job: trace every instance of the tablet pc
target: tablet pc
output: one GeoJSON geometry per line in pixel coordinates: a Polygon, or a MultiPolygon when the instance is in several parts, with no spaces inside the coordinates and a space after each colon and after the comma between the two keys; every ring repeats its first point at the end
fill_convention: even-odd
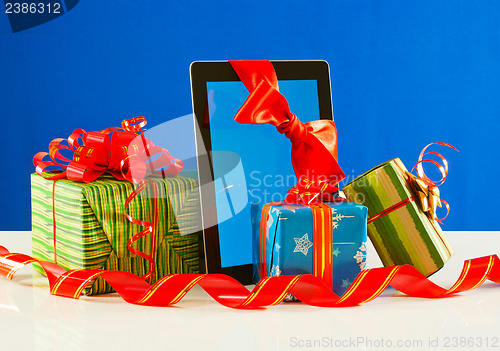
{"type": "MultiPolygon", "coordinates": [[[[250,206],[252,202],[269,202],[282,201],[288,191],[296,182],[290,158],[291,145],[288,139],[280,135],[272,125],[243,125],[233,120],[235,114],[245,101],[249,93],[228,61],[198,61],[191,64],[191,82],[202,212],[202,218],[204,230],[203,239],[206,269],[207,273],[225,273],[245,284],[252,284],[252,229],[250,206]]],[[[271,61],[277,74],[280,92],[287,98],[292,112],[303,122],[321,119],[333,119],[329,67],[327,61],[271,61]]]]}

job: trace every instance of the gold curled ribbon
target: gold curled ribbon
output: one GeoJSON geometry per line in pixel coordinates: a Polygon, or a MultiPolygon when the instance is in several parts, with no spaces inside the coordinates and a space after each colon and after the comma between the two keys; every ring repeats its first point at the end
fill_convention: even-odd
{"type": "Polygon", "coordinates": [[[429,144],[423,148],[419,156],[418,161],[413,168],[412,171],[416,169],[417,173],[417,177],[410,172],[406,171],[410,183],[415,191],[419,201],[422,211],[426,213],[432,219],[440,223],[448,216],[450,208],[447,202],[440,199],[440,192],[438,187],[443,184],[446,179],[448,172],[448,162],[441,154],[432,151],[426,152],[427,148],[433,145],[441,145],[446,146],[458,151],[455,147],[447,143],[441,142],[435,142],[429,144]],[[423,163],[430,162],[431,163],[438,167],[442,177],[438,180],[432,180],[426,175],[423,169],[423,163]],[[437,207],[442,207],[443,205],[447,208],[447,214],[442,218],[438,218],[436,214],[437,212],[437,207]],[[435,155],[440,159],[442,163],[432,159],[422,159],[426,155],[435,155]]]}

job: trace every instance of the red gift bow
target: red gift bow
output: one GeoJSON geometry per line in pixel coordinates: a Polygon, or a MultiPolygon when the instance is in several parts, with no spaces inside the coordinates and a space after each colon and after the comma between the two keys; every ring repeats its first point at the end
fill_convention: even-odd
{"type": "Polygon", "coordinates": [[[465,261],[461,274],[455,284],[449,289],[442,288],[426,278],[412,266],[408,265],[368,269],[361,272],[343,295],[339,297],[323,282],[312,275],[287,275],[263,278],[251,292],[233,278],[222,274],[174,274],[163,277],[152,286],[141,278],[131,273],[120,271],[88,270],[76,270],[68,271],[51,262],[39,261],[27,255],[9,252],[6,248],[0,246],[0,275],[9,279],[21,268],[30,263],[38,263],[45,271],[49,281],[51,294],[66,297],[78,299],[85,287],[98,277],[105,279],[126,302],[140,305],[155,306],[168,306],[178,303],[195,285],[199,285],[217,302],[227,307],[241,309],[254,309],[279,304],[290,293],[308,305],[323,307],[342,307],[353,306],[368,302],[376,298],[390,285],[409,296],[425,298],[439,298],[477,288],[487,280],[500,283],[500,261],[496,255],[488,256],[465,261]]]}
{"type": "Polygon", "coordinates": [[[250,124],[273,124],[279,132],[289,138],[292,144],[291,158],[293,167],[298,179],[305,177],[313,181],[327,180],[332,186],[332,191],[338,190],[333,186],[345,178],[344,174],[337,161],[337,135],[334,122],[330,120],[319,120],[303,123],[290,111],[286,98],[279,92],[278,81],[274,68],[270,61],[229,61],[238,76],[251,93],[234,118],[236,122],[250,124]]]}
{"type": "Polygon", "coordinates": [[[122,121],[122,129],[113,126],[97,132],[87,132],[80,128],[76,129],[67,139],[59,138],[52,140],[49,145],[49,152],[39,152],[34,156],[33,161],[37,174],[42,175],[46,168],[56,166],[52,171],[62,171],[52,176],[44,176],[48,180],[68,179],[74,181],[89,183],[105,173],[109,173],[119,180],[126,180],[136,183],[140,183],[149,175],[175,176],[183,169],[183,162],[171,156],[168,151],[155,145],[148,139],[143,136],[144,127],[147,123],[145,117],[141,116],[122,121]],[[69,159],[61,154],[62,149],[73,152],[73,158],[69,159]],[[51,160],[44,160],[48,155],[51,160]]]}
{"type": "MultiPolygon", "coordinates": [[[[152,279],[155,269],[155,258],[157,193],[156,183],[144,179],[152,174],[164,177],[177,175],[183,168],[183,162],[170,155],[167,150],[155,145],[143,135],[144,128],[147,123],[145,116],[140,116],[122,121],[122,128],[112,127],[97,132],[87,132],[80,128],[75,130],[67,139],[59,138],[52,140],[49,145],[49,152],[38,152],[33,159],[37,174],[49,180],[57,180],[66,178],[73,181],[89,183],[105,173],[109,173],[119,180],[126,180],[140,185],[125,200],[124,213],[129,221],[145,228],[128,240],[128,248],[130,252],[147,260],[150,265],[150,269],[143,279],[152,279]],[[127,208],[135,197],[149,185],[152,187],[153,207],[152,219],[148,221],[134,218],[127,213],[127,208]],[[133,243],[148,234],[152,235],[151,255],[147,254],[134,248],[133,243]],[[43,173],[48,167],[55,167],[59,173],[48,175],[43,173]],[[73,158],[69,159],[61,154],[62,149],[73,153],[73,158]],[[44,160],[48,155],[51,160],[44,160]]],[[[57,262],[56,247],[55,202],[55,185],[54,183],[52,200],[53,202],[54,262],[57,262]]]]}

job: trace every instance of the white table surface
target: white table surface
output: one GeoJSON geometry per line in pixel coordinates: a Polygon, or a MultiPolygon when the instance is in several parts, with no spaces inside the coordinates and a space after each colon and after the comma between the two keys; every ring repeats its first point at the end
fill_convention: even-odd
{"type": "MultiPolygon", "coordinates": [[[[390,288],[375,300],[359,307],[341,308],[317,308],[298,303],[286,303],[258,311],[233,310],[217,304],[199,287],[194,288],[177,306],[164,308],[144,307],[127,304],[115,294],[92,297],[83,297],[79,300],[50,296],[46,279],[26,267],[17,273],[13,282],[0,278],[0,350],[139,350],[243,350],[384,350],[388,349],[435,350],[455,350],[500,349],[500,286],[490,281],[473,291],[449,298],[432,300],[407,297],[390,288]],[[400,342],[415,345],[412,347],[399,347],[400,342]],[[452,347],[455,342],[466,347],[452,347]]],[[[443,269],[433,276],[432,280],[444,287],[449,287],[458,279],[464,259],[500,253],[500,232],[446,232],[447,237],[456,253],[443,269]]],[[[31,253],[30,232],[0,232],[0,244],[13,252],[31,253]]],[[[371,244],[368,249],[368,266],[373,267],[381,265],[371,244]]]]}

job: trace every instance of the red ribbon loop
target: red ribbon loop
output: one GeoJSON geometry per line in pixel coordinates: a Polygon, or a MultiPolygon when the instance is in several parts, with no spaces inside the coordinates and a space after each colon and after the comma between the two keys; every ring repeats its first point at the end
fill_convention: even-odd
{"type": "Polygon", "coordinates": [[[417,168],[417,173],[420,179],[426,183],[427,185],[437,187],[441,185],[445,182],[448,172],[448,163],[446,159],[440,154],[436,152],[425,152],[427,148],[433,145],[441,145],[446,146],[458,151],[455,147],[450,144],[442,142],[434,142],[425,146],[421,151],[418,160],[413,169],[417,168]],[[429,162],[437,166],[442,175],[440,180],[436,181],[431,180],[425,173],[423,169],[423,162],[429,162]],[[442,162],[442,165],[436,161],[431,159],[422,159],[426,155],[430,155],[430,154],[434,155],[440,158],[442,162]]]}
{"type": "Polygon", "coordinates": [[[147,123],[146,118],[143,116],[140,116],[129,119],[123,120],[122,123],[122,129],[126,131],[138,132],[142,132],[144,129],[144,127],[147,123]]]}

